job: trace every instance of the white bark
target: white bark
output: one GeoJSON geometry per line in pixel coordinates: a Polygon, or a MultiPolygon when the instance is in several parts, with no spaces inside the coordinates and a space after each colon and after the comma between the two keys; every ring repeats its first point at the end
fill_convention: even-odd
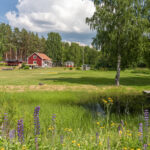
{"type": "Polygon", "coordinates": [[[120,81],[120,73],[121,67],[120,69],[121,63],[121,55],[119,53],[117,63],[117,72],[115,80],[116,85],[119,86],[120,84],[119,79],[120,81]]]}

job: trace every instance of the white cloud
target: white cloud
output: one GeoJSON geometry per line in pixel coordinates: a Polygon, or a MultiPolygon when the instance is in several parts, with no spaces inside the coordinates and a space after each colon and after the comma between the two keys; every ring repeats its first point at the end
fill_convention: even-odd
{"type": "Polygon", "coordinates": [[[85,19],[86,17],[90,17],[94,14],[95,8],[93,2],[90,0],[18,0],[18,2],[17,6],[18,12],[13,12],[11,11],[6,14],[6,16],[8,20],[10,25],[15,26],[13,27],[25,28],[28,30],[36,32],[49,32],[51,31],[64,32],[71,33],[69,32],[81,33],[85,33],[90,32],[89,26],[85,23],[85,19]]]}

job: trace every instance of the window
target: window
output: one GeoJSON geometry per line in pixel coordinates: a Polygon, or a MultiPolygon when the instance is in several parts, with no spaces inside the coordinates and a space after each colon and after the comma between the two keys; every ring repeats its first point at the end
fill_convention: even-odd
{"type": "Polygon", "coordinates": [[[35,55],[32,57],[35,59],[38,57],[35,55]]]}
{"type": "Polygon", "coordinates": [[[33,64],[37,64],[37,61],[33,61],[33,64]]]}

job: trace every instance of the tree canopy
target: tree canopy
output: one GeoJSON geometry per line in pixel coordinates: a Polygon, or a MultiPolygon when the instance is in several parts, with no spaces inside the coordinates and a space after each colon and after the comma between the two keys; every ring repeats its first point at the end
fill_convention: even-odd
{"type": "Polygon", "coordinates": [[[90,28],[96,30],[97,32],[96,36],[93,40],[93,45],[98,48],[100,48],[102,52],[104,52],[112,57],[116,64],[117,72],[115,80],[117,86],[118,85],[119,85],[120,74],[120,70],[122,66],[126,67],[130,64],[138,60],[138,55],[139,57],[143,50],[144,52],[145,44],[144,39],[144,34],[147,33],[148,29],[149,19],[148,21],[150,7],[149,6],[149,0],[98,0],[94,0],[94,2],[96,10],[94,14],[91,18],[87,18],[86,21],[90,26],[90,28]]]}
{"type": "Polygon", "coordinates": [[[85,63],[87,63],[94,66],[98,57],[98,53],[94,48],[90,48],[89,46],[84,47],[74,42],[70,43],[66,42],[62,42],[62,39],[59,33],[52,32],[48,33],[48,35],[47,40],[45,37],[41,37],[36,33],[30,32],[25,29],[19,30],[21,29],[17,28],[12,29],[11,26],[4,24],[0,24],[0,61],[8,59],[9,60],[16,59],[20,60],[27,61],[27,57],[31,55],[33,52],[37,52],[46,53],[49,57],[53,59],[54,64],[57,65],[61,66],[63,65],[65,61],[73,61],[77,67],[82,65],[83,61],[83,57],[85,59],[85,63]]]}

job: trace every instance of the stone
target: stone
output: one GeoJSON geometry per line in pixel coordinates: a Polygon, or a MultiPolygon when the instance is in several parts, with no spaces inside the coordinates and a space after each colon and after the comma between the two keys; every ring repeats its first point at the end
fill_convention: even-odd
{"type": "Polygon", "coordinates": [[[40,86],[44,85],[44,83],[39,83],[40,86]]]}

